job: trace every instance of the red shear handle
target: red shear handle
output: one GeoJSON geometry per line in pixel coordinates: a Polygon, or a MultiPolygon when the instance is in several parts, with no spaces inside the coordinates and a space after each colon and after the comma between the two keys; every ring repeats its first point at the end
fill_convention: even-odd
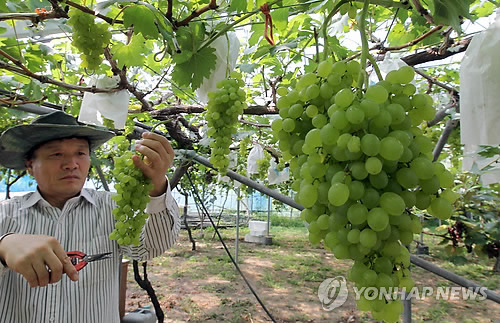
{"type": "Polygon", "coordinates": [[[70,258],[72,263],[77,271],[79,271],[87,265],[87,261],[83,260],[86,255],[86,254],[80,251],[69,251],[71,252],[67,252],[67,254],[70,258]]]}

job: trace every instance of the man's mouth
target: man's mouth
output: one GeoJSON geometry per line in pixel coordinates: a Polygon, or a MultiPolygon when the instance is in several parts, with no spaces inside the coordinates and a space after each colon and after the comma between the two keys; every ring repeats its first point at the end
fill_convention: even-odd
{"type": "Polygon", "coordinates": [[[69,175],[62,178],[63,179],[79,179],[79,176],[75,175],[69,175]]]}

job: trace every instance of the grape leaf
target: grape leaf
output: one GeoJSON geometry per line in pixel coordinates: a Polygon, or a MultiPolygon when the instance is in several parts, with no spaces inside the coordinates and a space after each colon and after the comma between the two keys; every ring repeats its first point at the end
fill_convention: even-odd
{"type": "Polygon", "coordinates": [[[472,19],[472,18],[469,12],[470,0],[433,0],[433,8],[430,9],[432,13],[436,24],[443,24],[451,26],[456,31],[460,33],[461,31],[461,18],[463,17],[467,18],[472,19]]]}
{"type": "Polygon", "coordinates": [[[207,47],[194,53],[189,60],[180,64],[176,64],[172,73],[172,80],[180,86],[191,86],[193,91],[199,88],[204,78],[209,78],[216,65],[217,58],[215,54],[215,49],[211,47],[207,47]]]}
{"type": "Polygon", "coordinates": [[[479,17],[486,17],[490,15],[494,12],[495,7],[493,3],[489,2],[485,2],[478,6],[474,9],[473,13],[479,17]]]}
{"type": "Polygon", "coordinates": [[[141,33],[146,38],[157,39],[159,35],[158,29],[155,23],[156,22],[156,18],[154,14],[150,9],[143,5],[136,5],[128,7],[124,11],[123,16],[124,26],[127,27],[134,26],[134,33],[141,33]]]}
{"type": "Polygon", "coordinates": [[[279,33],[284,35],[287,31],[286,28],[288,23],[289,13],[289,8],[282,8],[271,11],[271,16],[274,24],[278,31],[279,33]]]}
{"type": "Polygon", "coordinates": [[[247,7],[247,0],[232,0],[230,5],[229,10],[231,12],[240,12],[244,11],[247,7]]]}
{"type": "Polygon", "coordinates": [[[255,63],[251,63],[253,64],[243,64],[239,65],[239,67],[242,72],[248,73],[252,73],[256,70],[255,69],[259,67],[259,65],[255,63]]]}
{"type": "Polygon", "coordinates": [[[189,25],[184,27],[180,27],[176,32],[176,36],[177,42],[181,50],[182,51],[187,50],[191,52],[196,52],[201,45],[205,38],[205,28],[204,24],[200,23],[190,23],[189,25]]]}
{"type": "Polygon", "coordinates": [[[142,34],[134,34],[129,44],[125,45],[126,44],[120,43],[115,45],[111,48],[111,52],[116,60],[119,68],[123,68],[123,66],[142,66],[144,61],[144,54],[147,50],[145,45],[146,41],[142,34]]]}
{"type": "Polygon", "coordinates": [[[33,100],[42,99],[43,95],[40,82],[36,80],[32,80],[28,85],[23,88],[24,96],[25,96],[33,100]]]}

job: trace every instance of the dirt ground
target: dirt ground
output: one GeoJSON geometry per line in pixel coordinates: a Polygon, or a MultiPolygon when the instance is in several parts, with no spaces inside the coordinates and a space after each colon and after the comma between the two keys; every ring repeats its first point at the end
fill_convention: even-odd
{"type": "MultiPolygon", "coordinates": [[[[183,231],[176,246],[148,264],[148,277],[153,285],[165,315],[165,322],[272,322],[233,266],[220,243],[217,239],[197,239],[197,251],[191,251],[191,244],[188,240],[187,233],[183,231]]],[[[351,262],[337,260],[323,249],[311,247],[304,236],[295,237],[286,235],[282,237],[275,236],[273,245],[268,246],[245,243],[241,238],[238,262],[241,270],[276,322],[335,322],[340,323],[373,322],[369,313],[358,311],[355,302],[353,288],[348,282],[349,294],[346,303],[331,312],[323,310],[317,294],[319,285],[324,279],[347,275],[351,262]]],[[[500,317],[500,305],[487,300],[481,301],[445,301],[428,298],[412,302],[412,322],[497,322],[500,317]]],[[[126,305],[126,313],[144,305],[151,304],[146,292],[139,287],[133,277],[133,268],[129,265],[126,305]]],[[[418,286],[453,286],[453,284],[419,268],[413,268],[413,276],[418,286]]],[[[225,240],[230,251],[234,254],[234,240],[228,235],[225,240]]]]}

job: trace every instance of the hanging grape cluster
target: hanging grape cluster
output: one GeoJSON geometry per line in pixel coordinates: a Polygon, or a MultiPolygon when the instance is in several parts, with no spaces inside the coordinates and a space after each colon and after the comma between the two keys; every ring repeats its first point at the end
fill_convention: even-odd
{"type": "Polygon", "coordinates": [[[232,135],[236,133],[238,118],[243,112],[246,107],[245,101],[246,95],[242,87],[244,83],[239,73],[232,72],[229,78],[222,80],[217,83],[217,90],[208,94],[209,100],[207,106],[207,110],[206,119],[208,123],[208,136],[213,139],[210,143],[211,153],[209,160],[221,174],[225,174],[229,165],[229,147],[232,142],[232,135]]]}
{"type": "Polygon", "coordinates": [[[147,178],[140,169],[135,166],[131,157],[135,154],[130,151],[126,151],[120,156],[114,158],[114,162],[113,175],[116,182],[115,186],[116,192],[112,198],[116,203],[116,207],[113,210],[115,221],[115,228],[108,238],[111,240],[116,240],[119,245],[140,245],[140,235],[148,217],[148,215],[145,211],[147,205],[150,200],[149,192],[152,188],[151,179],[147,178]]]}
{"type": "Polygon", "coordinates": [[[106,23],[95,23],[95,17],[80,10],[71,8],[68,14],[70,18],[67,23],[73,27],[73,36],[72,45],[76,47],[82,54],[81,56],[82,62],[81,66],[90,69],[97,69],[103,61],[103,49],[109,45],[111,38],[111,34],[106,23]]]}
{"type": "MultiPolygon", "coordinates": [[[[413,69],[407,66],[390,72],[385,79],[361,91],[354,87],[361,71],[357,61],[331,63],[324,61],[318,65],[317,72],[303,75],[292,89],[278,88],[279,99],[277,105],[281,118],[273,121],[272,128],[284,157],[290,164],[296,201],[304,206],[301,216],[308,224],[310,242],[316,244],[322,242],[339,259],[353,259],[354,263],[347,276],[359,288],[365,287],[410,289],[415,285],[409,273],[410,255],[405,245],[412,243],[414,234],[421,232],[421,220],[411,212],[413,207],[424,210],[441,219],[450,218],[452,211],[451,203],[456,197],[451,189],[454,179],[451,173],[439,162],[432,162],[432,143],[418,126],[425,120],[431,120],[435,114],[431,97],[426,94],[418,94],[414,85],[410,83],[414,77],[413,69]]],[[[371,312],[375,320],[397,321],[403,309],[402,303],[395,299],[365,298],[363,294],[357,305],[362,310],[371,312]]]]}

